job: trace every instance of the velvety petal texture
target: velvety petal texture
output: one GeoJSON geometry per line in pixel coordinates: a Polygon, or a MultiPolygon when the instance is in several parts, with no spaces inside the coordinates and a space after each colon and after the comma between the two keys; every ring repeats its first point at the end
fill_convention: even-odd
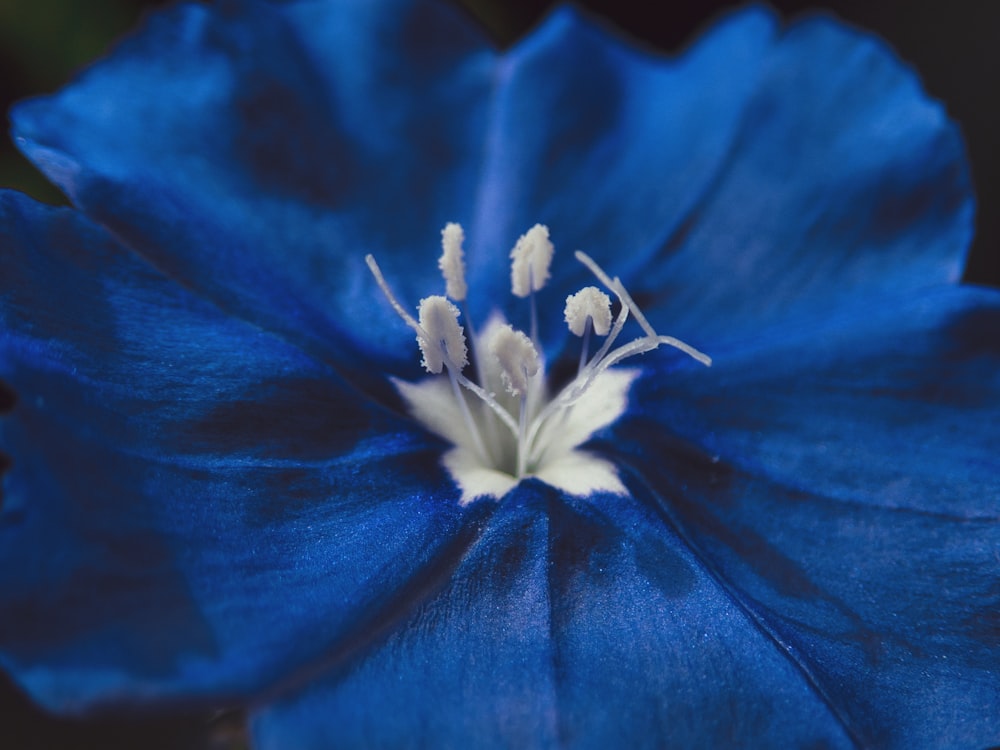
{"type": "Polygon", "coordinates": [[[928,100],[913,72],[903,67],[884,43],[816,17],[790,25],[772,48],[743,111],[723,167],[680,224],[671,228],[653,254],[636,256],[636,270],[622,276],[649,313],[667,322],[680,334],[705,343],[744,338],[766,324],[786,325],[802,316],[836,313],[846,307],[877,304],[880,297],[921,291],[925,286],[959,280],[972,233],[973,201],[962,141],[940,103],[928,100]]]}
{"type": "Polygon", "coordinates": [[[582,500],[564,499],[540,483],[522,484],[501,503],[449,583],[388,635],[373,633],[371,643],[316,685],[261,712],[253,731],[259,748],[396,747],[664,747],[724,748],[751,737],[761,745],[851,747],[840,721],[782,645],[720,587],[656,511],[632,498],[598,495],[582,500]]]}
{"type": "Polygon", "coordinates": [[[274,337],[224,315],[124,250],[106,233],[70,211],[39,206],[15,193],[0,194],[3,292],[0,296],[0,375],[16,392],[16,403],[0,422],[0,450],[10,457],[0,518],[0,581],[0,662],[40,703],[67,714],[126,704],[227,702],[276,683],[411,596],[418,581],[463,552],[458,494],[435,463],[435,441],[356,395],[330,371],[274,337]]]}
{"type": "Polygon", "coordinates": [[[19,146],[84,210],[179,279],[216,301],[225,311],[279,333],[346,371],[363,369],[357,355],[411,339],[376,293],[363,257],[374,251],[414,302],[441,284],[434,262],[440,228],[454,216],[455,204],[476,190],[495,53],[470,21],[446,3],[356,0],[278,4],[256,0],[239,0],[208,5],[185,4],[151,17],[141,33],[125,41],[106,62],[87,71],[76,84],[55,97],[27,103],[12,114],[19,146]]]}
{"type": "MultiPolygon", "coordinates": [[[[437,233],[447,220],[466,225],[473,309],[481,321],[494,306],[507,304],[506,254],[519,234],[539,220],[549,225],[557,245],[614,261],[618,274],[682,336],[740,335],[743,327],[865,293],[907,289],[958,278],[971,229],[972,204],[961,142],[942,111],[881,43],[816,18],[779,31],[772,16],[757,8],[722,21],[690,53],[675,60],[639,53],[606,36],[571,9],[559,9],[529,38],[499,57],[461,14],[434,0],[268,3],[234,0],[213,6],[182,6],[151,19],[145,30],[59,95],[23,105],[12,114],[19,145],[79,206],[228,311],[296,340],[349,375],[358,369],[357,354],[400,360],[410,336],[373,291],[363,255],[374,251],[410,303],[441,288],[434,266],[437,233]]],[[[568,258],[557,266],[549,294],[556,304],[590,278],[568,258]]],[[[559,315],[542,322],[550,337],[566,335],[559,315]]],[[[507,318],[523,323],[523,310],[513,309],[507,318]]]]}
{"type": "Polygon", "coordinates": [[[770,11],[754,7],[721,20],[685,54],[666,58],[624,45],[574,9],[558,8],[518,45],[499,53],[456,6],[433,0],[223,0],[168,7],[60,93],[22,104],[11,115],[18,146],[72,199],[76,209],[46,208],[9,191],[0,196],[0,454],[7,457],[0,514],[0,667],[42,707],[65,714],[241,706],[249,711],[259,748],[396,747],[983,747],[1000,743],[1000,294],[957,287],[974,206],[958,131],[883,43],[819,17],[782,27],[770,11]],[[471,313],[480,324],[494,308],[524,326],[528,308],[508,296],[508,250],[531,224],[547,223],[558,250],[550,284],[537,297],[555,382],[579,354],[561,319],[564,296],[593,281],[568,252],[579,247],[620,277],[660,332],[678,335],[714,357],[711,369],[664,350],[638,357],[623,416],[579,448],[612,467],[626,494],[562,492],[532,477],[501,498],[467,504],[441,462],[450,445],[408,417],[388,377],[419,375],[413,335],[381,297],[362,258],[372,252],[406,307],[445,288],[435,264],[444,222],[464,224],[471,313]]]}
{"type": "Polygon", "coordinates": [[[862,744],[885,747],[991,746],[998,741],[1000,708],[1000,458],[1000,295],[996,291],[944,288],[914,299],[817,322],[805,332],[773,331],[736,352],[719,354],[708,372],[685,368],[650,373],[633,391],[635,411],[617,424],[605,448],[640,473],[660,497],[662,506],[724,583],[784,641],[862,744]]]}

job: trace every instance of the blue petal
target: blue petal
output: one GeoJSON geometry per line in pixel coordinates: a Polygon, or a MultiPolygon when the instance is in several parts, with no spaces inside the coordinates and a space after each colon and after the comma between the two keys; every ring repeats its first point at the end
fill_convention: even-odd
{"type": "MultiPolygon", "coordinates": [[[[490,147],[473,232],[477,254],[470,262],[479,286],[491,289],[491,299],[504,299],[504,276],[496,270],[509,238],[536,220],[548,223],[558,248],[585,250],[621,277],[654,322],[701,344],[744,337],[749,329],[819,309],[828,311],[858,296],[903,292],[959,278],[972,230],[973,198],[960,135],[939,104],[929,100],[913,75],[881,41],[817,17],[778,33],[772,17],[753,9],[726,19],[676,62],[640,54],[617,45],[570,11],[561,11],[499,62],[501,81],[490,118],[490,147]]],[[[564,256],[551,287],[541,294],[557,302],[592,279],[564,256]]]]}
{"type": "MultiPolygon", "coordinates": [[[[188,5],[153,19],[147,29],[61,94],[23,106],[13,114],[20,145],[79,205],[162,266],[241,316],[293,338],[350,373],[358,351],[401,359],[409,334],[379,297],[360,258],[369,250],[380,256],[406,300],[415,300],[441,287],[434,268],[436,233],[446,219],[467,224],[476,314],[506,299],[506,253],[517,235],[536,221],[548,222],[560,247],[585,249],[633,284],[639,296],[684,335],[732,333],[733,320],[755,322],[873,288],[904,289],[957,275],[968,236],[972,205],[958,137],[938,106],[927,101],[914,79],[879,43],[815,19],[776,38],[774,18],[756,9],[721,22],[692,52],[676,60],[637,53],[604,36],[571,10],[557,11],[532,37],[499,58],[472,27],[444,5],[418,0],[262,5],[246,0],[214,8],[188,5]]],[[[557,301],[587,278],[583,269],[567,261],[549,293],[557,301]]]]}
{"type": "Polygon", "coordinates": [[[643,475],[662,496],[662,505],[696,551],[802,662],[862,744],[883,747],[986,747],[1000,742],[1000,556],[1000,460],[1000,294],[984,290],[942,288],[914,300],[852,310],[839,319],[763,335],[740,352],[721,352],[712,368],[698,373],[682,368],[643,379],[632,391],[638,411],[618,424],[606,448],[643,475]]]}
{"type": "Polygon", "coordinates": [[[706,346],[715,339],[740,339],[764,325],[822,311],[829,313],[850,300],[916,291],[936,283],[958,281],[971,239],[974,198],[960,134],[939,103],[928,99],[917,78],[881,41],[819,17],[793,25],[779,39],[761,70],[753,93],[746,101],[725,165],[652,255],[640,255],[632,268],[618,271],[654,321],[706,346]]]}
{"type": "Polygon", "coordinates": [[[431,747],[724,747],[747,742],[773,747],[847,747],[851,744],[839,721],[786,650],[717,584],[658,515],[630,497],[596,497],[583,502],[560,497],[537,483],[530,483],[501,503],[451,579],[407,617],[372,637],[322,679],[261,710],[253,724],[259,748],[390,747],[418,744],[431,747]]]}
{"type": "Polygon", "coordinates": [[[458,493],[437,466],[438,446],[350,390],[332,372],[276,338],[233,319],[177,286],[73,212],[40,206],[13,193],[0,193],[0,375],[16,394],[14,406],[0,421],[0,451],[12,459],[4,478],[0,536],[0,664],[40,703],[63,714],[150,701],[217,704],[271,686],[408,600],[412,588],[463,553],[468,513],[458,510],[458,493]]]}
{"type": "MultiPolygon", "coordinates": [[[[472,288],[487,289],[494,304],[509,297],[505,260],[514,238],[538,221],[549,225],[558,253],[552,286],[541,293],[561,308],[566,295],[594,281],[570,256],[570,251],[581,248],[615,273],[625,270],[623,261],[644,257],[661,244],[670,228],[681,222],[724,165],[746,101],[751,96],[776,34],[774,17],[758,8],[729,17],[716,26],[685,55],[673,59],[637,51],[606,35],[572,9],[561,8],[523,42],[509,51],[497,64],[497,85],[488,122],[487,149],[474,220],[470,230],[472,288]]],[[[557,317],[551,327],[565,333],[561,318],[557,317]]]]}
{"type": "Polygon", "coordinates": [[[12,115],[19,146],[84,210],[176,277],[209,296],[229,312],[281,334],[347,370],[358,367],[354,351],[411,352],[413,338],[381,298],[362,258],[370,251],[380,258],[406,298],[415,301],[442,285],[435,265],[441,226],[460,215],[475,191],[494,54],[473,24],[446,3],[399,0],[280,4],[240,0],[215,5],[183,5],[151,17],[146,27],[62,93],[22,105],[12,115]]]}
{"type": "Polygon", "coordinates": [[[740,469],[792,487],[848,501],[906,507],[929,512],[990,513],[1000,485],[996,449],[1000,442],[1000,351],[996,332],[1000,329],[1000,292],[969,287],[940,287],[916,297],[887,298],[874,305],[862,300],[833,316],[820,315],[760,331],[734,348],[714,350],[712,368],[689,365],[645,379],[633,391],[634,401],[664,430],[702,447],[706,453],[737,464],[740,469]]]}

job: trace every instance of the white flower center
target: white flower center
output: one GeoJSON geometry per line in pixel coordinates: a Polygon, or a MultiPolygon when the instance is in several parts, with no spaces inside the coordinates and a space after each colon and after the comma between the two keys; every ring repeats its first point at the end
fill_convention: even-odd
{"type": "MultiPolygon", "coordinates": [[[[434,295],[420,301],[416,320],[394,296],[371,254],[365,259],[383,293],[404,322],[414,330],[429,377],[415,383],[393,380],[414,419],[453,445],[442,457],[442,464],[460,489],[462,505],[484,496],[499,499],[526,477],[535,477],[569,494],[585,496],[598,491],[626,494],[613,464],[579,447],[597,431],[612,424],[625,412],[629,390],[639,371],[610,368],[629,357],[651,351],[664,344],[678,349],[708,366],[711,358],[675,338],[657,334],[617,278],[610,278],[590,257],[578,251],[575,255],[620,302],[618,316],[612,316],[610,296],[591,285],[566,298],[564,316],[570,331],[582,339],[577,375],[557,393],[551,392],[545,376],[545,359],[540,350],[534,294],[548,281],[553,249],[546,226],[536,225],[519,239],[512,253],[512,294],[528,298],[531,309],[531,336],[513,328],[496,312],[476,334],[465,309],[465,328],[457,322],[462,313],[446,296],[434,295]],[[626,344],[614,346],[630,314],[644,334],[626,344]],[[606,339],[591,357],[589,347],[593,334],[606,339]],[[470,348],[476,381],[466,376],[470,348]]],[[[465,235],[458,224],[448,224],[442,232],[443,254],[439,261],[449,298],[463,303],[467,292],[462,245],[465,235]]]]}

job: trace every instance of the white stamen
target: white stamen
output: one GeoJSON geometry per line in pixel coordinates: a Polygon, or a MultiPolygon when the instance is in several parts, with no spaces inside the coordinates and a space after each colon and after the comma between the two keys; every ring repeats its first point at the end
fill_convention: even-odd
{"type": "Polygon", "coordinates": [[[454,398],[462,413],[467,429],[475,447],[477,454],[485,461],[491,460],[491,456],[486,448],[479,430],[478,426],[473,418],[465,399],[460,389],[459,375],[452,366],[448,366],[448,374],[454,398]]]}
{"type": "Polygon", "coordinates": [[[467,285],[465,279],[465,268],[463,247],[464,237],[464,232],[460,224],[454,223],[448,223],[442,231],[442,244],[443,252],[439,260],[438,264],[446,283],[446,293],[448,297],[456,301],[464,301],[467,294],[467,285]]]}
{"type": "Polygon", "coordinates": [[[549,269],[555,249],[549,238],[549,230],[545,225],[537,224],[519,238],[509,257],[512,259],[511,272],[511,288],[514,295],[521,298],[527,297],[533,292],[540,290],[549,278],[549,269]]]}
{"type": "MultiPolygon", "coordinates": [[[[372,255],[367,254],[365,260],[377,283],[387,300],[403,321],[417,333],[418,343],[423,350],[420,340],[433,341],[417,320],[408,313],[395,296],[385,280],[380,268],[372,255]]],[[[472,382],[459,372],[455,372],[455,368],[449,367],[449,373],[465,388],[473,393],[491,409],[505,426],[516,436],[518,432],[518,426],[513,419],[495,399],[492,395],[476,384],[472,382]]],[[[452,364],[446,360],[445,364],[452,364]]]]}
{"type": "Polygon", "coordinates": [[[507,391],[515,397],[527,393],[529,378],[537,374],[540,368],[540,360],[537,350],[527,335],[514,329],[509,325],[504,325],[497,330],[489,345],[489,349],[499,362],[501,369],[501,377],[507,391]]]}
{"type": "Polygon", "coordinates": [[[588,286],[574,294],[567,297],[564,316],[571,332],[577,336],[583,336],[586,331],[588,317],[591,319],[594,331],[597,335],[604,336],[609,333],[612,321],[610,297],[593,286],[588,286]]]}
{"type": "Polygon", "coordinates": [[[394,310],[403,320],[408,325],[420,336],[425,334],[416,319],[412,317],[399,302],[391,290],[372,254],[365,255],[365,261],[384,295],[394,310]]]}
{"type": "Polygon", "coordinates": [[[427,337],[418,334],[417,341],[423,356],[423,365],[430,373],[441,373],[444,365],[453,366],[459,371],[467,365],[467,347],[462,327],[457,322],[460,310],[443,296],[436,295],[421,299],[419,306],[419,324],[427,337]]]}
{"type": "Polygon", "coordinates": [[[574,253],[577,260],[586,266],[607,288],[615,293],[623,305],[627,306],[640,326],[648,336],[654,337],[658,335],[651,325],[635,304],[618,277],[611,279],[591,257],[579,250],[574,253]]]}
{"type": "Polygon", "coordinates": [[[580,251],[575,251],[575,257],[597,276],[610,289],[617,295],[624,308],[629,310],[646,333],[648,338],[673,347],[685,353],[706,366],[711,366],[713,360],[709,356],[674,337],[658,335],[617,277],[610,279],[604,271],[587,255],[580,251]]]}
{"type": "MultiPolygon", "coordinates": [[[[458,308],[444,296],[430,296],[420,301],[418,320],[397,301],[371,255],[365,258],[378,284],[396,312],[415,331],[426,369],[434,374],[447,370],[451,389],[434,377],[415,384],[395,383],[414,417],[428,428],[455,444],[442,458],[442,463],[461,490],[462,505],[484,495],[499,499],[525,477],[535,477],[574,496],[602,492],[627,493],[614,465],[580,448],[595,431],[613,423],[626,410],[629,388],[639,371],[612,370],[620,362],[664,346],[672,346],[708,366],[712,359],[676,338],[657,334],[618,277],[610,277],[592,258],[578,251],[575,256],[621,303],[617,315],[612,315],[610,295],[591,285],[566,298],[564,317],[572,334],[583,337],[577,375],[556,394],[548,393],[537,334],[536,293],[548,280],[553,251],[546,226],[536,225],[522,236],[511,253],[512,292],[531,301],[531,338],[494,316],[477,336],[466,313],[461,327],[458,308]],[[627,344],[616,343],[629,317],[635,320],[644,334],[627,344]],[[477,384],[461,373],[475,353],[477,384]],[[595,333],[605,338],[595,354],[588,357],[590,339],[595,333]],[[501,385],[507,394],[497,395],[501,385]]],[[[452,223],[442,230],[442,254],[439,263],[450,299],[467,304],[462,227],[452,223]]]]}

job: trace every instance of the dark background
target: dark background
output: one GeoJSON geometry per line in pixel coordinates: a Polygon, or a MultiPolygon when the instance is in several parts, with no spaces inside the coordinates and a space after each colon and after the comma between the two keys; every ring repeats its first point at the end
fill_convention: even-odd
{"type": "MultiPolygon", "coordinates": [[[[877,32],[892,44],[900,56],[918,69],[928,91],[943,102],[966,136],[978,199],[977,234],[964,279],[970,282],[1000,286],[1000,2],[983,0],[832,0],[821,4],[795,0],[775,0],[772,4],[789,19],[804,12],[828,11],[851,23],[877,32]]],[[[115,38],[133,26],[141,14],[164,0],[0,0],[0,106],[4,111],[17,99],[54,90],[64,84],[76,69],[100,55],[115,38]]],[[[0,747],[16,750],[74,748],[236,748],[244,745],[238,714],[178,717],[120,724],[47,721],[0,679],[0,747]]],[[[585,0],[579,3],[647,44],[668,51],[679,51],[716,15],[741,3],[724,0],[681,3],[653,2],[649,0],[585,0]]],[[[489,28],[499,44],[509,44],[537,22],[551,3],[540,0],[458,0],[489,28]]],[[[50,203],[64,200],[4,139],[0,148],[0,186],[14,187],[50,203]]]]}

